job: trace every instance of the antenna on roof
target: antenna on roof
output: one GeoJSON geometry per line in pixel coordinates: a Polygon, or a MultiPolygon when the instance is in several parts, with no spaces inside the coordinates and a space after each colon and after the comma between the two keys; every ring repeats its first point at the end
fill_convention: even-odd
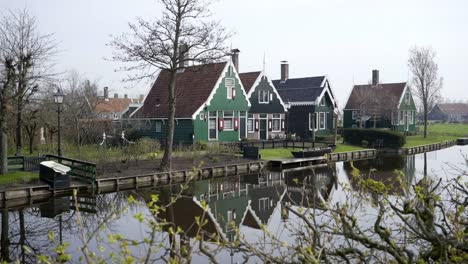
{"type": "Polygon", "coordinates": [[[265,52],[264,50],[263,59],[263,69],[262,70],[264,76],[265,74],[265,52]]]}

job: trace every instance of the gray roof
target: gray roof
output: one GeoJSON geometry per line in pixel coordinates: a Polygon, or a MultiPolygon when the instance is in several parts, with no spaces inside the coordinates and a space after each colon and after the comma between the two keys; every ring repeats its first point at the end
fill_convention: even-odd
{"type": "Polygon", "coordinates": [[[315,101],[322,92],[325,86],[321,86],[326,77],[324,76],[319,76],[315,77],[311,77],[290,79],[284,81],[278,80],[271,81],[277,90],[284,102],[306,102],[315,101]]]}

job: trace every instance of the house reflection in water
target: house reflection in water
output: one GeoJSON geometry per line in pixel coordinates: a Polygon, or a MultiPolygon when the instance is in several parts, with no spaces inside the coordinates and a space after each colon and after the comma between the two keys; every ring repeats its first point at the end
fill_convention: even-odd
{"type": "Polygon", "coordinates": [[[170,206],[160,215],[175,227],[180,227],[184,232],[183,236],[191,238],[200,235],[207,241],[234,241],[236,233],[234,229],[241,225],[257,229],[261,229],[263,225],[267,226],[278,204],[287,204],[312,207],[321,207],[330,197],[336,183],[336,167],[334,163],[313,170],[309,168],[303,168],[280,172],[269,172],[219,179],[206,180],[193,182],[189,188],[185,190],[180,198],[171,203],[171,196],[177,191],[166,189],[167,194],[161,194],[161,202],[170,206]],[[198,226],[195,222],[195,218],[201,216],[207,221],[200,234],[198,226]],[[202,208],[205,201],[208,207],[207,212],[202,208]]]}
{"type": "Polygon", "coordinates": [[[410,185],[414,180],[416,170],[415,167],[415,156],[413,155],[404,156],[400,155],[393,155],[391,156],[380,156],[374,159],[354,161],[355,162],[344,162],[343,166],[344,170],[347,175],[354,190],[359,190],[359,179],[372,179],[381,182],[386,186],[390,186],[389,190],[389,194],[396,195],[406,195],[406,186],[410,185]],[[360,171],[359,178],[353,177],[353,166],[360,171]]]}

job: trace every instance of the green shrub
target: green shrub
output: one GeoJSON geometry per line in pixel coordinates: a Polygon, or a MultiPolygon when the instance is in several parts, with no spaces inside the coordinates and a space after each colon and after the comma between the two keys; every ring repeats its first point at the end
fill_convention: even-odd
{"type": "Polygon", "coordinates": [[[208,148],[208,143],[203,141],[196,141],[195,146],[196,150],[207,150],[208,148]]]}
{"type": "Polygon", "coordinates": [[[346,128],[343,132],[344,141],[350,144],[355,145],[362,145],[362,141],[367,141],[369,145],[373,145],[378,140],[383,140],[383,146],[387,148],[400,148],[406,143],[406,139],[404,135],[400,133],[389,131],[373,129],[346,128]]]}
{"type": "Polygon", "coordinates": [[[368,147],[369,146],[369,142],[366,140],[362,140],[361,142],[361,146],[364,147],[368,147]]]}

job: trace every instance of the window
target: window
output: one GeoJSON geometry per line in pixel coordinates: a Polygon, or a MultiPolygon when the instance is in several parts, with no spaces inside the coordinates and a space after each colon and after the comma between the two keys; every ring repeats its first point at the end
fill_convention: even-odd
{"type": "Polygon", "coordinates": [[[410,111],[409,114],[409,124],[413,124],[413,119],[414,121],[413,117],[414,119],[414,111],[410,111]]]}
{"type": "Polygon", "coordinates": [[[225,86],[227,90],[227,99],[232,99],[233,97],[233,88],[235,87],[234,83],[234,79],[232,78],[226,78],[225,81],[225,86]]]}
{"type": "Polygon", "coordinates": [[[273,132],[277,132],[281,131],[281,115],[279,114],[273,114],[273,132]]]}
{"type": "Polygon", "coordinates": [[[224,130],[233,130],[234,120],[234,115],[233,111],[224,111],[224,130]]]}
{"type": "Polygon", "coordinates": [[[325,97],[323,97],[320,104],[321,106],[325,106],[325,97]]]}
{"type": "Polygon", "coordinates": [[[160,133],[161,131],[162,126],[161,121],[156,121],[155,128],[156,133],[160,133]]]}
{"type": "Polygon", "coordinates": [[[202,112],[199,116],[200,120],[204,120],[205,118],[205,114],[203,113],[202,112]]]}
{"type": "Polygon", "coordinates": [[[265,198],[261,198],[257,201],[259,201],[259,211],[264,211],[269,209],[269,198],[267,197],[263,197],[265,198]]]}
{"type": "Polygon", "coordinates": [[[248,114],[247,127],[248,132],[254,132],[254,119],[253,114],[248,114]]]}
{"type": "Polygon", "coordinates": [[[399,114],[399,123],[400,125],[404,124],[404,117],[405,113],[404,111],[400,111],[399,114]]]}
{"type": "Polygon", "coordinates": [[[209,117],[209,138],[210,140],[214,140],[217,139],[217,111],[211,111],[208,113],[209,117]]]}
{"type": "Polygon", "coordinates": [[[320,112],[319,114],[320,118],[319,121],[320,125],[320,129],[322,130],[326,128],[326,113],[324,112],[320,112]]]}
{"type": "Polygon", "coordinates": [[[408,93],[410,92],[406,93],[405,100],[406,105],[410,105],[410,93],[408,93]]]}
{"type": "Polygon", "coordinates": [[[263,103],[265,104],[269,103],[269,92],[265,90],[260,90],[259,93],[259,103],[263,103]]]}
{"type": "Polygon", "coordinates": [[[309,114],[309,130],[313,130],[311,129],[317,130],[318,126],[318,114],[310,113],[309,114]]]}
{"type": "Polygon", "coordinates": [[[357,111],[352,111],[352,118],[353,120],[357,119],[357,113],[358,115],[357,111]]]}

